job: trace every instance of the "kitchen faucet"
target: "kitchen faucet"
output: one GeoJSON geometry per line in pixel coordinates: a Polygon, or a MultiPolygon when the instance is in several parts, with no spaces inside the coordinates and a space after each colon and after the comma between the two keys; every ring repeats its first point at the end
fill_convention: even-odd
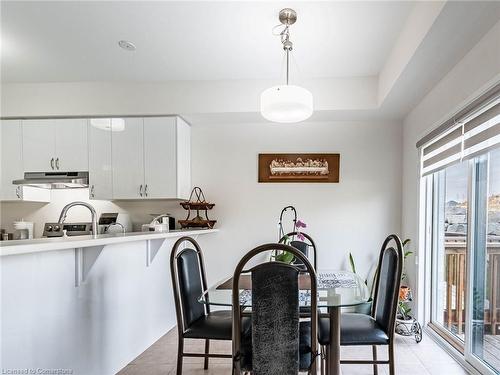
{"type": "Polygon", "coordinates": [[[58,222],[59,224],[63,224],[66,218],[68,210],[72,207],[75,206],[83,206],[87,208],[88,208],[91,213],[92,223],[92,232],[93,236],[97,236],[97,215],[95,210],[93,206],[85,202],[77,201],[68,204],[62,209],[58,222]]]}

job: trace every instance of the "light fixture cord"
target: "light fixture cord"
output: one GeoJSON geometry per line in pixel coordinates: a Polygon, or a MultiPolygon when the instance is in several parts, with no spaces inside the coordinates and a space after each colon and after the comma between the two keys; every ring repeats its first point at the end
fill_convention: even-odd
{"type": "Polygon", "coordinates": [[[286,49],[286,85],[289,85],[289,49],[286,49]]]}
{"type": "Polygon", "coordinates": [[[283,45],[283,49],[285,50],[286,54],[286,85],[289,85],[289,54],[293,47],[293,43],[289,40],[290,36],[289,27],[287,24],[281,33],[280,32],[281,41],[283,45]]]}

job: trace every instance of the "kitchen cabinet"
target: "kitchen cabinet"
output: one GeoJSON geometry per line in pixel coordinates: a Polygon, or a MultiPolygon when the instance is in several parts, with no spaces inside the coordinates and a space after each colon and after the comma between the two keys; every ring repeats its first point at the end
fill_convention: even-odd
{"type": "Polygon", "coordinates": [[[68,171],[88,171],[87,125],[87,119],[33,119],[33,120],[22,120],[22,131],[23,157],[24,171],[29,172],[68,171]]]}
{"type": "Polygon", "coordinates": [[[124,118],[124,128],[117,131],[111,131],[112,143],[113,199],[138,199],[144,197],[144,160],[143,137],[143,118],[124,118]]]}
{"type": "MultiPolygon", "coordinates": [[[[113,191],[112,186],[113,182],[112,167],[112,159],[111,148],[112,144],[111,135],[111,131],[101,127],[93,126],[93,119],[90,120],[88,128],[89,160],[89,199],[110,200],[113,196],[113,191]]],[[[96,119],[96,126],[104,121],[110,123],[112,119],[96,119]]]]}
{"type": "Polygon", "coordinates": [[[164,117],[126,118],[124,130],[111,132],[112,144],[113,199],[163,199],[174,198],[185,199],[189,197],[191,186],[190,144],[190,126],[179,117],[164,117]]]}
{"type": "Polygon", "coordinates": [[[42,189],[28,186],[20,186],[12,184],[12,180],[24,178],[22,144],[22,128],[20,120],[2,120],[0,124],[1,138],[1,183],[0,200],[5,201],[19,201],[50,202],[50,191],[46,189],[42,189]]]}
{"type": "Polygon", "coordinates": [[[40,172],[51,171],[55,169],[55,156],[56,152],[55,147],[55,133],[53,120],[43,119],[36,119],[34,120],[26,120],[22,121],[22,146],[24,171],[29,172],[40,172]]]}
{"type": "Polygon", "coordinates": [[[88,120],[84,119],[58,119],[54,121],[55,137],[55,154],[56,158],[55,163],[56,169],[62,171],[88,171],[88,154],[87,131],[87,124],[88,120]]]}
{"type": "Polygon", "coordinates": [[[145,193],[144,197],[152,199],[166,197],[176,197],[177,193],[176,186],[176,167],[175,163],[176,157],[176,118],[172,117],[168,118],[144,118],[144,153],[145,193]]]}

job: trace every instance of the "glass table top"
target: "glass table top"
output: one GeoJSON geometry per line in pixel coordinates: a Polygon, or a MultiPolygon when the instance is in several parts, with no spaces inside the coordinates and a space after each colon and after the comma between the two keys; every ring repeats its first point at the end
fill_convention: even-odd
{"type": "MultiPolygon", "coordinates": [[[[369,300],[370,296],[370,291],[362,278],[350,271],[319,270],[317,274],[318,291],[318,307],[343,307],[359,305],[369,300]]],[[[211,287],[199,297],[199,302],[212,305],[228,306],[232,306],[232,277],[227,277],[211,287]]],[[[252,303],[251,282],[251,278],[249,274],[242,274],[240,281],[240,301],[241,307],[251,307],[252,303]]],[[[310,283],[308,274],[301,274],[299,278],[299,306],[310,306],[311,298],[310,287],[310,283]]]]}

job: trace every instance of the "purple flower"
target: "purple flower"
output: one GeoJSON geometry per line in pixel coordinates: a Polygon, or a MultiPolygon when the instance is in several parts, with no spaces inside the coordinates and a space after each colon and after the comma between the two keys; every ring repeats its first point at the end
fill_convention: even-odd
{"type": "Polygon", "coordinates": [[[297,229],[300,228],[305,228],[307,227],[306,223],[302,222],[304,221],[298,220],[297,220],[295,224],[295,226],[297,229]]]}
{"type": "Polygon", "coordinates": [[[302,233],[298,232],[297,235],[298,239],[302,241],[305,241],[305,237],[302,233]]]}

